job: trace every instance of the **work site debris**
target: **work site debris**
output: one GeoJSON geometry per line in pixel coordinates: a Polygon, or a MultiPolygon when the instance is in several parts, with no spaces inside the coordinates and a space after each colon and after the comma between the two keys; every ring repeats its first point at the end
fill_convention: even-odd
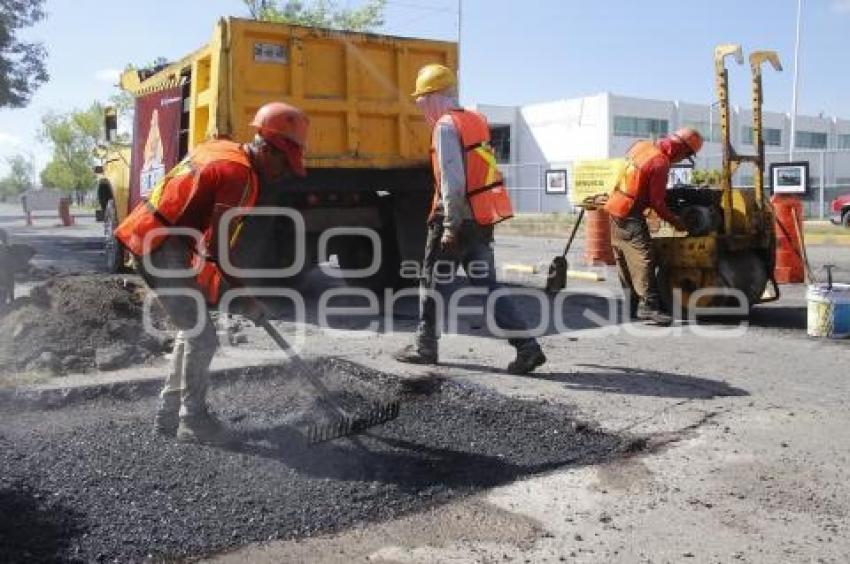
{"type": "MultiPolygon", "coordinates": [[[[56,278],[32,289],[29,298],[18,298],[0,318],[0,373],[39,372],[56,375],[94,370],[112,370],[148,361],[170,350],[171,338],[164,335],[155,336],[146,333],[143,322],[143,306],[147,288],[134,277],[85,275],[56,278]]],[[[155,302],[150,312],[152,325],[161,331],[170,333],[164,313],[155,302]]]]}

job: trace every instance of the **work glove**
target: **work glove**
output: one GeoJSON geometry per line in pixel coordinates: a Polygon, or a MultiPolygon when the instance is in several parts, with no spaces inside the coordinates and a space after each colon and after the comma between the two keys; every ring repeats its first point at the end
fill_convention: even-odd
{"type": "Polygon", "coordinates": [[[441,249],[444,253],[451,254],[455,254],[457,250],[458,244],[457,236],[453,230],[449,228],[445,228],[442,235],[440,243],[441,249]]]}
{"type": "Polygon", "coordinates": [[[670,222],[675,231],[682,232],[687,236],[689,232],[688,228],[682,220],[682,219],[677,217],[675,222],[670,222]]]}

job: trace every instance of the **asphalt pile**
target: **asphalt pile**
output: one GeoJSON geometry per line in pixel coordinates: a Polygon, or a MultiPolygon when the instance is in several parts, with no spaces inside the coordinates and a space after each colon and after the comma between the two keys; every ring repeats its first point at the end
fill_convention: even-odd
{"type": "Polygon", "coordinates": [[[390,519],[534,474],[565,466],[597,463],[620,454],[629,447],[625,438],[603,433],[575,420],[566,406],[512,399],[475,386],[436,379],[403,380],[342,361],[328,360],[315,364],[332,393],[343,393],[348,410],[388,397],[402,401],[400,418],[355,437],[308,446],[294,426],[310,407],[311,388],[285,365],[222,383],[210,392],[213,407],[240,438],[228,448],[181,444],[154,435],[150,426],[156,398],[103,397],[45,411],[8,411],[1,414],[0,441],[0,499],[10,498],[26,515],[0,511],[0,562],[45,559],[104,561],[166,560],[209,555],[261,540],[306,538],[367,522],[390,519]],[[19,522],[35,523],[37,530],[20,528],[19,522]]]}
{"type": "MultiPolygon", "coordinates": [[[[153,336],[145,331],[143,321],[143,306],[146,289],[144,285],[127,277],[97,275],[58,277],[34,288],[28,298],[18,298],[0,317],[0,373],[29,372],[42,372],[54,375],[95,370],[112,370],[133,364],[145,362],[170,350],[171,337],[153,336]]],[[[169,329],[163,312],[155,305],[152,310],[152,324],[162,330],[169,329]]]]}

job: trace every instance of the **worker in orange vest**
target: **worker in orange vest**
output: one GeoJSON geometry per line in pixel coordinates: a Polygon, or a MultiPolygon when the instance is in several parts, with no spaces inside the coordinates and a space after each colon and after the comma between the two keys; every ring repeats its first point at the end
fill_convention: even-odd
{"type": "Polygon", "coordinates": [[[665,198],[671,164],[693,157],[702,147],[704,141],[698,132],[690,128],[682,128],[674,133],[655,142],[644,140],[636,142],[629,150],[626,156],[628,163],[624,177],[605,202],[604,209],[610,214],[612,246],[618,267],[621,283],[626,294],[626,298],[634,317],[661,325],[669,325],[672,321],[671,315],[661,310],[660,296],[656,275],[656,259],[645,214],[649,210],[655,211],[659,218],[669,223],[678,231],[688,232],[682,220],[668,209],[665,198]]]}
{"type": "MultiPolygon", "coordinates": [[[[394,357],[401,362],[435,365],[438,361],[438,339],[436,323],[435,274],[446,263],[454,276],[458,262],[462,265],[469,281],[492,292],[498,288],[492,247],[493,225],[512,216],[511,202],[491,148],[489,126],[484,116],[477,112],[460,108],[458,104],[455,73],[443,65],[430,64],[419,71],[413,96],[432,129],[432,165],[435,181],[434,195],[429,218],[427,239],[420,279],[420,318],[414,342],[397,353],[394,357]]],[[[516,359],[509,364],[508,371],[514,374],[526,374],[543,364],[546,359],[537,341],[527,335],[527,326],[509,296],[495,300],[494,310],[497,326],[515,336],[508,340],[517,349],[516,359]]]]}
{"type": "Polygon", "coordinates": [[[215,249],[221,211],[236,207],[254,207],[261,187],[276,188],[289,177],[306,175],[304,158],[309,122],[302,110],[280,102],[272,102],[259,108],[252,123],[258,132],[249,144],[240,144],[227,140],[211,140],[200,145],[157,184],[148,198],[140,202],[115,231],[115,235],[134,257],[137,270],[153,290],[178,331],[174,346],[173,365],[164,385],[154,423],[156,432],[187,442],[223,443],[229,439],[227,430],[209,410],[206,399],[209,366],[218,344],[217,335],[206,305],[217,303],[227,285],[216,263],[217,253],[231,251],[241,225],[227,226],[231,249],[215,249]],[[200,242],[186,235],[186,228],[199,236],[200,242]]]}

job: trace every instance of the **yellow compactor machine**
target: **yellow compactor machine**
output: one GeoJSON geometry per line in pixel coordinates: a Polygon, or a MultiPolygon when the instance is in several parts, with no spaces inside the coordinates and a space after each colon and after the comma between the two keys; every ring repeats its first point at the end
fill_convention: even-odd
{"type": "Polygon", "coordinates": [[[757,152],[751,155],[738,154],[731,144],[729,86],[727,59],[732,57],[739,65],[744,63],[742,47],[735,44],[724,44],[715,48],[715,71],[722,140],[722,168],[719,186],[673,188],[668,191],[667,202],[671,210],[683,217],[697,236],[681,237],[664,230],[655,231],[653,238],[659,264],[659,280],[662,296],[674,306],[680,294],[682,307],[733,306],[743,305],[748,309],[757,304],[778,299],[779,291],[773,276],[776,240],[774,228],[774,215],[764,186],[764,140],[762,134],[762,65],[767,62],[777,71],[782,70],[779,58],[775,51],[755,51],[748,56],[752,74],[752,90],[753,144],[757,152]],[[750,188],[734,188],[732,179],[737,167],[747,162],[754,167],[754,186],[750,188]]]}

